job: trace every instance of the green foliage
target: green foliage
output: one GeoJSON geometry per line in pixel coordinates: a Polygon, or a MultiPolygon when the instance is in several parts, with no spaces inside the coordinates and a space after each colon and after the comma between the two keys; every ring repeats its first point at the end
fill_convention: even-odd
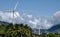
{"type": "Polygon", "coordinates": [[[14,24],[10,24],[8,25],[0,25],[0,37],[30,37],[32,32],[30,27],[26,25],[21,24],[17,24],[13,25],[14,24]]]}
{"type": "Polygon", "coordinates": [[[58,36],[52,33],[50,33],[46,36],[49,37],[56,37],[58,36]]]}

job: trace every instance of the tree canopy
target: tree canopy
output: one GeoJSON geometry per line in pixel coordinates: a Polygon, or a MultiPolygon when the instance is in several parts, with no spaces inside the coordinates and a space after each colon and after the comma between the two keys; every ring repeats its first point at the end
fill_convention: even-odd
{"type": "Polygon", "coordinates": [[[11,22],[11,24],[5,25],[6,24],[1,24],[0,27],[0,37],[31,37],[31,33],[32,33],[31,29],[28,25],[27,27],[27,23],[26,25],[22,24],[17,24],[13,25],[11,22]]]}

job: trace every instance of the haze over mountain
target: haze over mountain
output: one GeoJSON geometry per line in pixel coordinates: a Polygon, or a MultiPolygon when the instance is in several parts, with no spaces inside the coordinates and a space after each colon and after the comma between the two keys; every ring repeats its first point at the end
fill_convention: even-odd
{"type": "MultiPolygon", "coordinates": [[[[17,23],[23,23],[27,24],[33,28],[39,28],[44,29],[48,29],[53,26],[53,25],[58,24],[60,23],[60,11],[58,11],[54,14],[52,15],[54,16],[49,17],[45,18],[47,17],[41,18],[43,17],[34,17],[31,13],[30,15],[25,13],[21,14],[17,12],[14,12],[17,14],[14,14],[14,22],[17,23]]],[[[11,13],[7,12],[0,11],[0,19],[1,21],[10,22],[11,23],[13,18],[12,15],[13,15],[11,11],[11,13]]]]}

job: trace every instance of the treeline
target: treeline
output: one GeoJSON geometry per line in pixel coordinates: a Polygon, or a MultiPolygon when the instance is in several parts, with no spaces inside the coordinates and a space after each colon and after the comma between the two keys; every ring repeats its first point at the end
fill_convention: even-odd
{"type": "Polygon", "coordinates": [[[11,24],[5,25],[6,24],[1,24],[0,27],[0,37],[31,37],[32,33],[32,29],[28,26],[27,27],[27,23],[26,25],[22,24],[14,24],[14,26],[11,22],[11,24]]]}

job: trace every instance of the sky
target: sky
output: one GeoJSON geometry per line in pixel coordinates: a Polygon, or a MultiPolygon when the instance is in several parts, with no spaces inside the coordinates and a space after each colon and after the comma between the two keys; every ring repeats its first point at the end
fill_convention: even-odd
{"type": "MultiPolygon", "coordinates": [[[[25,12],[27,13],[40,16],[50,16],[57,11],[60,10],[60,0],[18,0],[19,2],[19,3],[16,10],[20,12],[26,11],[25,12]]],[[[13,9],[15,5],[17,0],[0,0],[0,10],[7,10],[5,9],[13,10],[13,9]]]]}
{"type": "Polygon", "coordinates": [[[30,24],[29,26],[33,27],[33,28],[36,28],[39,27],[40,28],[41,25],[41,28],[47,28],[53,26],[54,24],[57,24],[60,23],[59,17],[60,18],[60,0],[0,0],[0,17],[2,17],[3,19],[0,19],[0,20],[3,20],[4,21],[5,20],[5,21],[8,21],[11,22],[12,19],[12,16],[13,15],[12,12],[11,13],[8,13],[8,15],[7,14],[6,12],[3,12],[4,10],[14,10],[14,7],[15,7],[17,1],[18,1],[18,5],[17,5],[16,11],[17,13],[16,14],[17,14],[17,16],[15,15],[15,22],[19,22],[20,23],[21,22],[27,23],[30,24]],[[16,21],[18,19],[18,21],[16,21]],[[20,18],[20,19],[17,18],[20,18]],[[21,20],[19,21],[19,20],[21,20]],[[47,25],[47,27],[46,26],[47,25]],[[9,15],[9,16],[8,15],[9,15]],[[4,18],[5,17],[5,18],[4,18]],[[8,20],[7,20],[8,19],[8,20]],[[9,20],[10,20],[10,21],[9,20]],[[44,27],[45,26],[45,27],[44,27]]]}

